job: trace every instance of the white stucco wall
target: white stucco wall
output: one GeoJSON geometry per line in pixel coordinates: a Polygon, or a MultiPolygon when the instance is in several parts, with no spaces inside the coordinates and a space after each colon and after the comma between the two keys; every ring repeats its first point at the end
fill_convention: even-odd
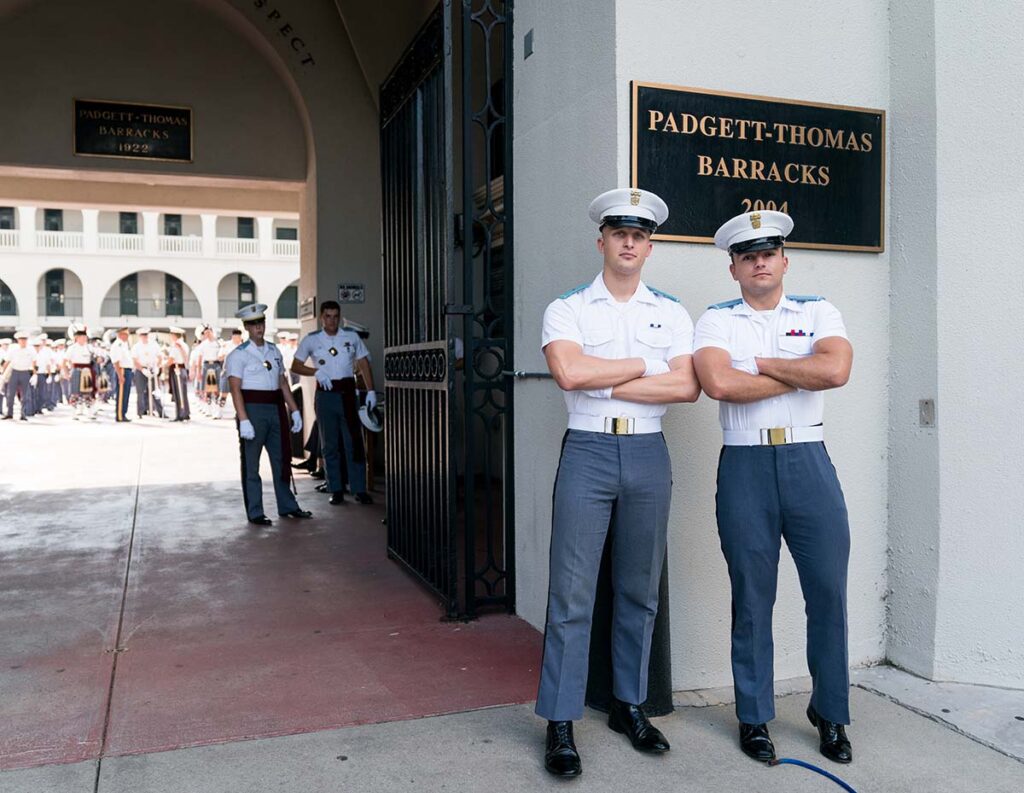
{"type": "Polygon", "coordinates": [[[1024,6],[1007,0],[969,8],[941,0],[935,3],[936,76],[937,252],[939,495],[940,526],[934,677],[1024,688],[1024,591],[1021,586],[1024,555],[1024,419],[1020,410],[1024,392],[1018,366],[1024,283],[1012,230],[1018,228],[1024,168],[1017,146],[1024,108],[1019,76],[1024,72],[1018,33],[1024,24],[1024,6]]]}
{"type": "MultiPolygon", "coordinates": [[[[595,246],[596,233],[585,212],[590,199],[616,180],[614,53],[614,17],[611,0],[592,1],[584,15],[574,3],[552,3],[547,0],[517,0],[515,16],[514,115],[515,219],[515,369],[547,372],[540,346],[541,318],[548,302],[569,288],[592,278],[602,265],[595,246]],[[523,35],[534,29],[534,54],[523,61],[523,35]]],[[[546,608],[552,487],[566,423],[563,396],[551,380],[520,380],[515,389],[517,613],[542,630],[546,608]]]]}
{"type": "MultiPolygon", "coordinates": [[[[683,10],[672,0],[631,0],[614,3],[614,31],[610,34],[606,15],[594,10],[584,16],[538,3],[517,4],[517,59],[525,32],[534,26],[536,53],[526,61],[517,60],[516,82],[516,290],[522,310],[516,322],[517,368],[544,369],[538,343],[541,314],[547,302],[564,290],[593,277],[602,264],[594,249],[595,230],[586,218],[586,206],[597,192],[629,182],[629,81],[635,79],[816,101],[885,108],[888,103],[888,6],[879,0],[846,10],[839,23],[833,11],[808,4],[762,7],[732,1],[683,10]],[[796,26],[801,29],[800,46],[785,46],[796,26]],[[780,43],[769,55],[764,48],[769,40],[780,43]]],[[[789,292],[824,294],[843,311],[857,355],[850,385],[827,396],[828,446],[842,481],[850,510],[853,545],[850,569],[850,652],[852,664],[872,663],[884,657],[886,554],[888,319],[889,255],[790,251],[789,292]]],[[[714,519],[715,472],[720,443],[716,404],[704,396],[696,406],[674,406],[664,426],[673,456],[675,484],[670,529],[673,686],[680,689],[729,685],[730,592],[714,519]]],[[[565,417],[561,396],[550,380],[517,385],[517,528],[518,610],[536,625],[543,624],[551,489],[565,417]]],[[[737,295],[724,255],[712,246],[658,242],[645,270],[646,281],[679,296],[695,322],[708,304],[737,295]]],[[[805,675],[803,602],[792,563],[784,553],[775,618],[776,677],[805,675]]]]}

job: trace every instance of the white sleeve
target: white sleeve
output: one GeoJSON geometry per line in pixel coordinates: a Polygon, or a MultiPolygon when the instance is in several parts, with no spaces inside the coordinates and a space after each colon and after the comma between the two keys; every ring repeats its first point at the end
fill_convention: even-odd
{"type": "Polygon", "coordinates": [[[681,304],[675,304],[672,333],[672,340],[668,354],[668,360],[682,355],[691,355],[693,351],[694,327],[689,314],[681,304]]]}
{"type": "Polygon", "coordinates": [[[558,340],[568,340],[583,346],[583,337],[579,327],[577,319],[568,300],[559,298],[549,304],[544,314],[542,336],[542,349],[552,342],[558,340]]]}
{"type": "Polygon", "coordinates": [[[721,309],[710,309],[704,313],[698,321],[695,329],[693,347],[695,351],[708,347],[716,347],[731,352],[726,324],[723,320],[724,316],[721,309]]]}
{"type": "Polygon", "coordinates": [[[229,354],[226,360],[225,365],[226,372],[229,377],[236,377],[242,379],[244,372],[244,361],[242,357],[244,353],[240,352],[240,348],[236,348],[236,350],[229,354]]]}
{"type": "Polygon", "coordinates": [[[362,338],[356,333],[356,359],[359,360],[369,357],[369,352],[362,338]]]}
{"type": "Polygon", "coordinates": [[[311,349],[312,345],[311,340],[312,334],[307,334],[300,342],[296,349],[294,356],[294,360],[298,360],[301,364],[305,364],[305,363],[312,353],[311,349]]]}
{"type": "Polygon", "coordinates": [[[817,341],[823,338],[832,337],[848,338],[842,316],[836,307],[827,301],[815,301],[814,306],[814,340],[817,341]]]}

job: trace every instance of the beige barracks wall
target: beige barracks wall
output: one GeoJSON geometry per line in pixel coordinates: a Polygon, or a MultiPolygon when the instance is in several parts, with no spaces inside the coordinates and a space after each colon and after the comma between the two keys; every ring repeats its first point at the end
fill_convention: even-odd
{"type": "Polygon", "coordinates": [[[215,14],[192,0],[153,2],[149,0],[104,0],[95,3],[78,0],[37,0],[33,2],[0,3],[0,14],[8,7],[0,25],[0,70],[5,75],[4,108],[0,116],[0,163],[84,169],[295,179],[306,178],[305,133],[290,92],[265,58],[215,14]],[[190,106],[193,110],[195,162],[191,164],[77,157],[72,154],[72,98],[85,98],[190,106]]]}

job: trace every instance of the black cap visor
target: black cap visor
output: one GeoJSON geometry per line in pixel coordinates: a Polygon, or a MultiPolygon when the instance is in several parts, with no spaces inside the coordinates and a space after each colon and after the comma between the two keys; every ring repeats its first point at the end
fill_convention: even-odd
{"type": "Polygon", "coordinates": [[[785,238],[781,236],[756,238],[736,243],[730,246],[729,253],[741,253],[779,248],[784,245],[785,238]]]}
{"type": "Polygon", "coordinates": [[[631,227],[638,228],[653,233],[657,230],[657,223],[651,219],[638,216],[605,216],[602,220],[600,228],[607,226],[614,228],[625,227],[631,227]]]}

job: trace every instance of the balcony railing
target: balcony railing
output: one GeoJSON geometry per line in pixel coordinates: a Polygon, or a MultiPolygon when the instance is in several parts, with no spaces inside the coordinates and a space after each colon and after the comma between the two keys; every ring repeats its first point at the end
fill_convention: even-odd
{"type": "Polygon", "coordinates": [[[15,229],[0,229],[0,249],[4,249],[19,248],[19,231],[15,229]]]}
{"type": "Polygon", "coordinates": [[[40,296],[38,300],[38,316],[47,318],[62,317],[80,317],[82,313],[82,298],[65,296],[61,298],[40,296]]]}
{"type": "Polygon", "coordinates": [[[105,233],[98,233],[98,250],[105,252],[141,252],[143,249],[143,237],[139,234],[105,233]]]}
{"type": "Polygon", "coordinates": [[[197,236],[161,235],[159,237],[158,249],[162,253],[180,254],[191,255],[200,255],[202,252],[202,238],[197,236]]]}
{"type": "Polygon", "coordinates": [[[129,313],[121,311],[128,306],[122,306],[119,298],[105,298],[102,303],[101,310],[101,315],[104,320],[119,317],[136,317],[149,319],[168,318],[201,318],[200,306],[198,300],[183,300],[178,303],[167,304],[165,300],[142,299],[138,300],[134,310],[129,313]]]}
{"type": "Polygon", "coordinates": [[[290,258],[296,258],[300,255],[299,241],[295,240],[273,240],[272,252],[275,257],[290,258]]]}
{"type": "Polygon", "coordinates": [[[36,244],[37,248],[47,250],[63,250],[78,251],[83,249],[83,232],[49,231],[36,231],[36,244]]]}
{"type": "Polygon", "coordinates": [[[218,237],[216,240],[216,251],[218,255],[235,256],[256,256],[258,253],[258,240],[249,238],[224,238],[218,237]]]}

